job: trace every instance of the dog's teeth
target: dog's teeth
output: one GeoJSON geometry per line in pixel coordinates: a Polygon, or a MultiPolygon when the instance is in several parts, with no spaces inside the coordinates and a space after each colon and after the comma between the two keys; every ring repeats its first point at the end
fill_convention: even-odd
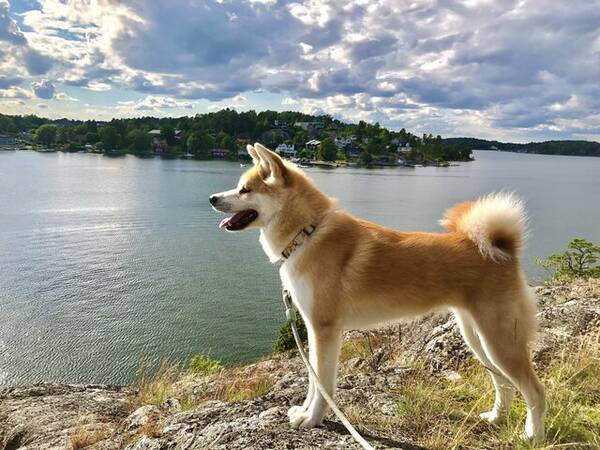
{"type": "Polygon", "coordinates": [[[220,229],[224,228],[230,225],[231,217],[229,217],[224,219],[220,222],[219,227],[220,229]]]}

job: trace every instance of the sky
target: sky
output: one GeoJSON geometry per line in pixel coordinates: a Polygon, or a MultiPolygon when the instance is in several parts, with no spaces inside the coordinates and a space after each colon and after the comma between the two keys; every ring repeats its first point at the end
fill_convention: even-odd
{"type": "Polygon", "coordinates": [[[377,121],[385,127],[446,136],[468,136],[517,142],[557,139],[582,139],[600,141],[600,0],[384,0],[376,1],[354,0],[117,0],[0,0],[0,112],[7,114],[36,114],[44,117],[105,120],[115,117],[194,115],[230,107],[239,111],[268,109],[326,113],[345,121],[377,121]]]}

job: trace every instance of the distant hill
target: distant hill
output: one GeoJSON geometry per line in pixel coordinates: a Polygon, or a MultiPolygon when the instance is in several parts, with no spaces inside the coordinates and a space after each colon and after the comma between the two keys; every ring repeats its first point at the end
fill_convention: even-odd
{"type": "Polygon", "coordinates": [[[600,143],[588,141],[576,140],[533,142],[523,144],[515,143],[509,143],[472,138],[461,137],[457,138],[447,138],[443,141],[449,144],[460,144],[469,146],[473,150],[495,150],[525,153],[556,155],[585,156],[600,156],[600,143]]]}

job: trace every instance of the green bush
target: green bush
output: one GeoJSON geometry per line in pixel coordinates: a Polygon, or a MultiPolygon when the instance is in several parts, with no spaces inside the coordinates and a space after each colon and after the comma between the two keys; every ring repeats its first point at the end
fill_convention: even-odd
{"type": "MultiPolygon", "coordinates": [[[[286,321],[286,323],[280,328],[275,342],[273,346],[273,351],[275,354],[287,351],[296,348],[296,345],[290,323],[286,321]]],[[[299,313],[296,313],[295,323],[302,342],[304,345],[307,341],[307,333],[305,325],[299,313]]]]}
{"type": "Polygon", "coordinates": [[[200,375],[208,375],[216,373],[221,371],[224,367],[219,360],[213,359],[205,355],[199,354],[192,357],[189,364],[189,368],[190,372],[200,375]]]}
{"type": "Polygon", "coordinates": [[[544,259],[537,259],[536,263],[551,273],[554,279],[561,279],[579,277],[589,278],[591,277],[596,278],[600,277],[600,266],[597,264],[600,259],[600,246],[595,245],[585,239],[575,238],[569,242],[567,250],[563,253],[559,254],[554,254],[544,259]]]}

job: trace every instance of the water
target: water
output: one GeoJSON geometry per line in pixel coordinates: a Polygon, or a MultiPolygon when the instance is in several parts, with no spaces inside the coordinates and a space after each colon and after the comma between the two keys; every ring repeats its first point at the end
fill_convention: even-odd
{"type": "MultiPolygon", "coordinates": [[[[105,157],[88,154],[0,152],[0,385],[42,381],[130,383],[142,359],[154,362],[164,358],[184,359],[202,351],[230,363],[246,361],[268,352],[283,318],[276,267],[269,265],[258,243],[256,230],[234,235],[216,229],[221,217],[208,207],[208,194],[233,187],[242,169],[235,163],[105,157]]],[[[308,170],[321,188],[338,199],[343,207],[369,220],[405,230],[439,230],[437,222],[446,206],[498,189],[513,189],[527,201],[533,232],[523,259],[531,281],[540,281],[545,275],[532,261],[563,248],[571,237],[583,237],[600,243],[600,159],[485,152],[476,152],[477,161],[450,168],[308,170]]]]}

